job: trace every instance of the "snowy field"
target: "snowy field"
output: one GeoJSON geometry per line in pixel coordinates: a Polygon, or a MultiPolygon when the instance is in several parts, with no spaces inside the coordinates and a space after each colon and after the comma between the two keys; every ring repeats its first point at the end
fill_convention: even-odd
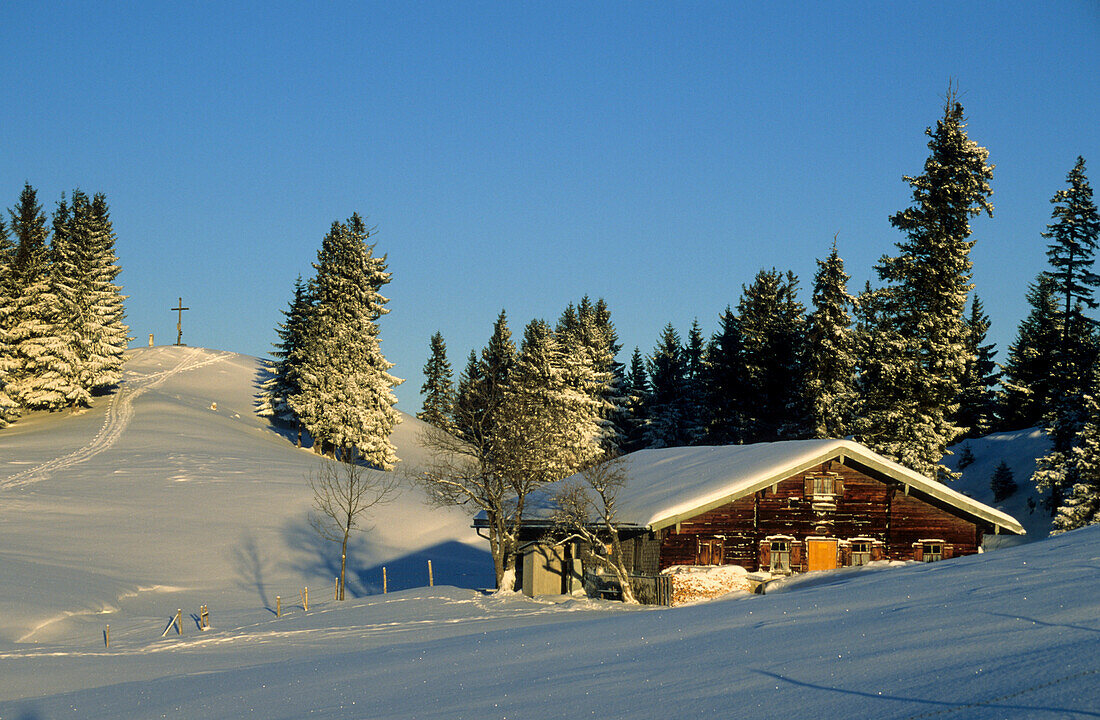
{"type": "MultiPolygon", "coordinates": [[[[304,476],[317,461],[251,415],[257,360],[210,350],[166,347],[134,351],[121,393],[80,414],[31,415],[0,434],[0,719],[77,718],[536,718],[587,717],[1039,718],[1100,717],[1100,527],[936,564],[899,564],[802,576],[762,596],[743,595],[672,609],[638,609],[601,601],[493,596],[476,589],[491,583],[491,564],[463,512],[429,509],[413,488],[378,515],[351,555],[350,601],[332,601],[333,546],[316,540],[305,521],[310,498],[304,476]],[[182,634],[160,637],[177,607],[184,609],[182,634]],[[202,602],[210,606],[212,629],[202,632],[193,617],[202,602]],[[432,559],[438,587],[426,588],[426,560],[432,559]],[[387,566],[391,593],[380,595],[382,565],[387,566]],[[298,594],[308,584],[311,602],[307,613],[298,594]],[[274,615],[275,595],[282,597],[283,617],[274,615]],[[105,625],[111,625],[111,647],[104,648],[105,625]]],[[[1022,465],[1042,436],[973,440],[976,460],[957,487],[988,503],[988,474],[1004,454],[1022,465]]],[[[394,435],[399,455],[409,466],[417,463],[416,421],[407,416],[394,435]]],[[[1003,506],[1031,529],[1042,527],[1041,511],[1028,515],[1023,494],[1003,506]]]]}

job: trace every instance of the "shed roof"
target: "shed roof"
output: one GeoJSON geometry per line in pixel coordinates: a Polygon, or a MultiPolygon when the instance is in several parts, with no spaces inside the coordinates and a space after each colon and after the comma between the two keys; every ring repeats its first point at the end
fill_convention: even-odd
{"type": "MultiPolygon", "coordinates": [[[[1025,530],[1015,518],[902,466],[853,441],[832,439],[820,439],[723,446],[700,446],[642,450],[625,456],[627,481],[616,496],[616,515],[621,523],[658,530],[755,492],[832,459],[851,460],[952,506],[964,514],[1015,534],[1025,534],[1025,530]]],[[[549,516],[549,503],[536,501],[528,505],[531,519],[549,516]]]]}

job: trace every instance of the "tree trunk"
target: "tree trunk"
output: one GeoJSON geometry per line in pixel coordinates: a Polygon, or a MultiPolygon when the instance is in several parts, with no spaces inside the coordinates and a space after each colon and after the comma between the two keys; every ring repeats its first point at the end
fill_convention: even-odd
{"type": "Polygon", "coordinates": [[[339,586],[339,600],[342,601],[345,599],[345,582],[346,560],[346,556],[348,536],[348,532],[346,530],[343,537],[341,557],[340,581],[339,586]]]}
{"type": "Polygon", "coordinates": [[[611,562],[614,571],[620,583],[622,591],[622,598],[623,602],[633,604],[639,604],[635,596],[634,597],[630,576],[625,567],[625,563],[623,557],[622,547],[617,530],[612,522],[606,522],[612,541],[612,555],[611,562]]]}

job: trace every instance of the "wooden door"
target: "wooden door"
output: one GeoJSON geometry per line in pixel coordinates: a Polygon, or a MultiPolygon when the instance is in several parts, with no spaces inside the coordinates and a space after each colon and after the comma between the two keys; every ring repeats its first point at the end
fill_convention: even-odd
{"type": "Polygon", "coordinates": [[[807,571],[837,569],[837,560],[838,540],[822,538],[822,539],[807,538],[807,571]]]}

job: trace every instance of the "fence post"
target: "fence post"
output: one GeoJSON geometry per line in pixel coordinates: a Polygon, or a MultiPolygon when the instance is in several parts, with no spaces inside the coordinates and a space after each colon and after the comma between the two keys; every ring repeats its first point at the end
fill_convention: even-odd
{"type": "Polygon", "coordinates": [[[339,601],[339,577],[334,578],[334,600],[339,601]]]}
{"type": "Polygon", "coordinates": [[[281,597],[276,595],[276,614],[277,618],[281,617],[281,597]]]}
{"type": "Polygon", "coordinates": [[[108,623],[104,632],[105,647],[109,649],[110,643],[110,637],[109,633],[110,631],[110,627],[108,623]]]}
{"type": "Polygon", "coordinates": [[[387,595],[388,589],[387,570],[384,565],[382,569],[383,589],[383,593],[387,595]]]}
{"type": "Polygon", "coordinates": [[[177,634],[182,636],[182,610],[177,608],[177,612],[175,620],[177,628],[177,634]]]}
{"type": "Polygon", "coordinates": [[[429,558],[428,563],[428,570],[429,586],[434,588],[434,580],[433,573],[432,562],[429,558]]]}
{"type": "Polygon", "coordinates": [[[302,599],[303,607],[304,611],[308,612],[309,607],[308,606],[308,587],[305,587],[302,592],[302,599]]]}

